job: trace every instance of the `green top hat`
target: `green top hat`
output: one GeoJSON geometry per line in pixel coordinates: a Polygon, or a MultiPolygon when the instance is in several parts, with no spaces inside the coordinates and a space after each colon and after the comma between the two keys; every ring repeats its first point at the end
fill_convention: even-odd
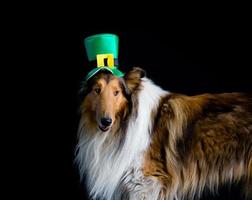
{"type": "Polygon", "coordinates": [[[92,63],[95,68],[93,69],[87,74],[86,79],[87,80],[93,76],[101,70],[107,70],[111,72],[113,74],[118,77],[120,77],[124,76],[124,73],[117,69],[118,65],[118,46],[119,40],[118,36],[117,36],[113,34],[96,34],[85,38],[84,43],[87,54],[88,60],[92,63]]]}

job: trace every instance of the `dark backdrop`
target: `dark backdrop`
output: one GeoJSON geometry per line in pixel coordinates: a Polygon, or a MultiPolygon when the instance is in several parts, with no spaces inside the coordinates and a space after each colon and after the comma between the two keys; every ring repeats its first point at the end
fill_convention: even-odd
{"type": "MultiPolygon", "coordinates": [[[[226,92],[251,92],[252,79],[250,71],[251,65],[251,44],[249,28],[244,21],[226,17],[212,21],[212,17],[203,20],[198,16],[196,21],[185,16],[182,21],[166,19],[162,21],[158,20],[151,23],[147,20],[137,22],[132,25],[130,20],[135,19],[129,19],[131,26],[117,22],[109,23],[92,19],[88,15],[82,16],[82,12],[69,14],[67,9],[59,12],[60,8],[50,11],[50,16],[46,18],[48,9],[40,11],[41,16],[32,21],[24,27],[23,22],[31,19],[36,11],[18,22],[18,26],[14,27],[12,39],[15,43],[15,50],[21,57],[12,56],[19,61],[23,61],[23,65],[15,69],[14,76],[20,78],[22,82],[15,82],[15,106],[17,96],[22,112],[29,117],[24,119],[25,128],[25,141],[21,144],[25,151],[20,151],[19,155],[21,167],[15,175],[19,175],[18,182],[10,181],[13,188],[21,188],[17,193],[33,199],[86,199],[86,194],[84,186],[80,184],[78,174],[73,162],[79,116],[78,112],[79,100],[78,92],[83,78],[89,70],[83,43],[84,38],[92,34],[107,32],[116,34],[120,37],[119,58],[121,71],[127,71],[133,66],[139,66],[146,70],[148,76],[157,84],[170,91],[192,95],[207,92],[213,93],[226,92]],[[24,99],[25,94],[28,98],[24,99]]],[[[229,195],[227,187],[222,188],[215,199],[238,199],[239,186],[233,186],[229,195]]],[[[205,199],[214,199],[206,195],[205,199]]]]}

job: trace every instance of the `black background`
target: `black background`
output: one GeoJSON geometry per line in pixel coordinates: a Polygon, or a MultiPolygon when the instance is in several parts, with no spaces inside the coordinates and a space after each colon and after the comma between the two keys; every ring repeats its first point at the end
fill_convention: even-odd
{"type": "MultiPolygon", "coordinates": [[[[21,11],[21,15],[16,15],[9,25],[12,29],[10,35],[12,44],[8,47],[14,51],[9,62],[16,61],[15,67],[11,67],[11,88],[8,93],[14,94],[12,106],[15,111],[11,114],[18,130],[15,139],[22,148],[16,148],[10,153],[15,156],[14,163],[19,163],[20,167],[12,170],[13,178],[8,178],[8,182],[11,187],[9,195],[22,195],[26,198],[37,199],[86,199],[86,192],[83,185],[79,183],[78,173],[73,163],[76,138],[79,116],[78,112],[79,100],[78,92],[83,78],[89,70],[83,43],[84,38],[90,35],[98,33],[116,33],[120,38],[119,55],[120,69],[125,72],[134,66],[139,66],[146,70],[147,76],[160,86],[170,91],[192,95],[207,92],[213,93],[226,92],[251,92],[252,81],[250,72],[251,64],[251,34],[246,11],[238,13],[233,9],[227,14],[225,6],[217,12],[210,11],[204,15],[205,9],[199,15],[190,10],[182,16],[179,12],[166,15],[166,11],[160,11],[163,15],[159,18],[152,17],[151,12],[145,17],[140,13],[130,17],[130,10],[121,20],[122,15],[102,15],[96,16],[95,7],[82,7],[82,5],[59,5],[53,6],[49,4],[45,6],[38,6],[26,13],[21,11]],[[21,127],[24,131],[19,134],[21,127]]],[[[215,199],[238,199],[239,187],[234,185],[229,193],[227,187],[222,188],[215,199]]],[[[205,195],[205,199],[213,199],[212,196],[205,195]]]]}

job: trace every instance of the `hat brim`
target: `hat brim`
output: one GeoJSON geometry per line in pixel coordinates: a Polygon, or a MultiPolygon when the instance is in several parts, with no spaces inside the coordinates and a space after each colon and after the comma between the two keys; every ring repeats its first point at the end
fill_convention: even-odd
{"type": "Polygon", "coordinates": [[[88,73],[85,79],[86,81],[88,80],[100,71],[102,70],[106,70],[110,72],[114,75],[118,77],[123,77],[124,75],[125,74],[118,69],[116,68],[118,67],[97,67],[95,68],[88,73]]]}

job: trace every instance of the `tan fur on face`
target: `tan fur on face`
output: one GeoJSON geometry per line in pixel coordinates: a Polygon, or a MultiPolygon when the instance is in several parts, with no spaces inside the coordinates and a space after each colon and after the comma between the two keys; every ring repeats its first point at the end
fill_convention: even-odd
{"type": "Polygon", "coordinates": [[[112,120],[111,128],[115,122],[117,118],[118,113],[126,107],[127,101],[124,95],[123,94],[123,90],[120,84],[119,79],[115,77],[110,75],[111,76],[105,75],[107,76],[102,76],[98,79],[96,81],[93,85],[90,91],[85,98],[82,104],[81,109],[83,113],[84,111],[86,117],[89,122],[87,123],[93,128],[98,127],[100,122],[101,118],[106,117],[110,117],[112,120]],[[100,90],[99,94],[97,91],[100,90]]]}

